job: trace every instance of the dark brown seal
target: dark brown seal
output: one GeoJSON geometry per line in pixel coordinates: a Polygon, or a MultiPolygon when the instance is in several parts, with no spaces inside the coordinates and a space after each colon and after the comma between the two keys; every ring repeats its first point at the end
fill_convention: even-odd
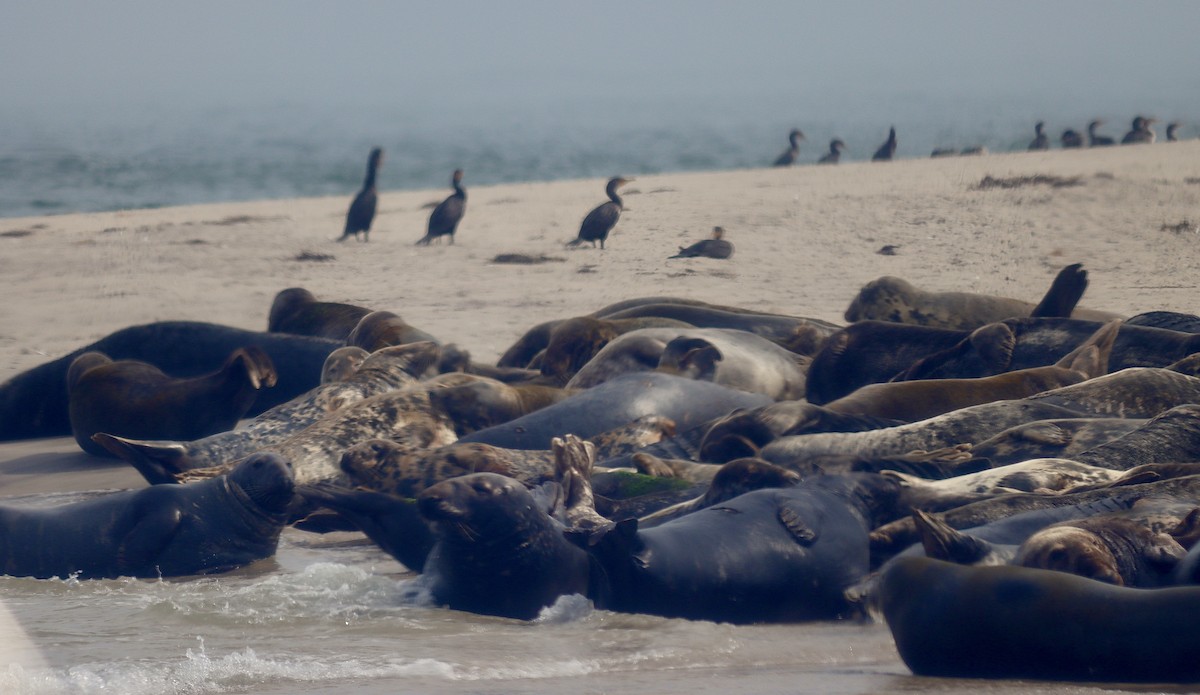
{"type": "Polygon", "coordinates": [[[280,291],[273,300],[268,319],[268,331],[322,337],[344,341],[359,321],[372,311],[366,308],[344,303],[318,301],[308,289],[295,287],[280,291]]]}
{"type": "Polygon", "coordinates": [[[108,450],[92,441],[91,436],[100,432],[131,438],[185,440],[196,439],[232,429],[247,412],[261,389],[275,386],[276,374],[270,358],[258,347],[247,347],[234,350],[220,370],[203,376],[183,379],[171,377],[152,364],[134,360],[113,361],[101,353],[91,352],[82,355],[73,362],[68,372],[69,414],[74,438],[83,450],[97,456],[112,457],[108,450]]]}
{"type": "Polygon", "coordinates": [[[426,341],[441,343],[435,337],[406,323],[401,317],[391,311],[374,311],[362,317],[346,338],[347,344],[360,347],[370,352],[386,347],[426,341]]]}

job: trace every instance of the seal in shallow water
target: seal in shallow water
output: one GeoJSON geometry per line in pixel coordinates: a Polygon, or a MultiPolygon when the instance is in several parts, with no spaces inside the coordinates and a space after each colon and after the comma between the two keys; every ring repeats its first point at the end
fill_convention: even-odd
{"type": "Polygon", "coordinates": [[[93,455],[113,457],[107,449],[92,441],[91,437],[98,432],[133,438],[187,440],[196,439],[232,429],[251,406],[260,390],[276,384],[276,373],[268,356],[258,347],[236,349],[217,372],[189,379],[173,378],[152,364],[134,360],[113,361],[101,353],[87,352],[73,361],[68,372],[69,414],[74,438],[83,450],[93,455]]]}
{"type": "Polygon", "coordinates": [[[50,508],[24,508],[0,505],[0,571],[12,576],[102,578],[175,576],[226,571],[274,554],[293,496],[293,480],[290,463],[276,454],[264,453],[251,457],[226,475],[190,485],[159,485],[137,490],[120,492],[87,501],[50,508]]]}
{"type": "Polygon", "coordinates": [[[880,604],[903,661],[916,675],[979,678],[1030,678],[1085,681],[1144,682],[1200,682],[1200,629],[1194,617],[1200,609],[1200,588],[1184,587],[1150,590],[1123,588],[1064,573],[1010,566],[966,567],[927,558],[904,558],[895,562],[882,574],[880,604]]]}

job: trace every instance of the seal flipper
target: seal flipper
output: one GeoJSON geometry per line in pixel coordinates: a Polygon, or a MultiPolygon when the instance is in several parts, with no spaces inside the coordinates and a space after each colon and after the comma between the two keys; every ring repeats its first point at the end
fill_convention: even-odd
{"type": "Polygon", "coordinates": [[[177,482],[177,475],[192,468],[185,445],[173,442],[151,441],[128,439],[104,433],[97,433],[92,436],[92,440],[117,456],[129,463],[151,484],[172,484],[177,482]]]}
{"type": "Polygon", "coordinates": [[[1107,374],[1110,355],[1122,321],[1118,319],[1107,323],[1099,329],[1086,340],[1056,363],[1057,367],[1078,371],[1088,378],[1093,378],[1107,374]]]}
{"type": "Polygon", "coordinates": [[[1031,312],[1030,317],[1069,317],[1082,297],[1088,285],[1087,271],[1082,269],[1082,263],[1076,263],[1064,267],[1059,271],[1043,299],[1031,312]]]}
{"type": "MultiPolygon", "coordinates": [[[[144,576],[147,569],[155,566],[153,560],[158,557],[180,530],[183,513],[176,505],[156,507],[151,514],[140,514],[136,523],[126,534],[117,548],[116,567],[119,574],[144,576]]],[[[213,572],[223,569],[218,567],[208,570],[213,572]]]]}
{"type": "Polygon", "coordinates": [[[433,532],[419,512],[415,501],[379,492],[360,490],[350,490],[329,484],[301,485],[296,491],[298,495],[315,504],[331,509],[352,523],[382,549],[410,570],[420,572],[434,543],[433,532]]]}
{"type": "Polygon", "coordinates": [[[981,539],[961,532],[921,510],[913,510],[912,515],[920,541],[927,557],[944,560],[965,565],[973,564],[987,557],[993,550],[991,544],[981,539]]]}

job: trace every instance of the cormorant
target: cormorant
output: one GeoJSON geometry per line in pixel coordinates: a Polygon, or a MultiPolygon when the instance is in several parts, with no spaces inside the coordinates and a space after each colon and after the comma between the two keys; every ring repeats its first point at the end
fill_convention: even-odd
{"type": "Polygon", "coordinates": [[[464,214],[466,202],[466,192],[461,183],[463,172],[460,168],[453,172],[451,184],[455,192],[448,197],[435,207],[429,218],[426,235],[416,242],[417,245],[428,245],[433,239],[448,235],[450,244],[453,245],[456,229],[464,214]]]}
{"type": "Polygon", "coordinates": [[[633,180],[620,177],[616,177],[609,180],[606,186],[606,192],[610,200],[602,204],[590,211],[581,224],[577,238],[566,245],[573,247],[589,240],[595,248],[596,241],[600,241],[600,248],[604,250],[604,243],[609,233],[617,223],[623,208],[623,201],[617,194],[617,188],[633,180]]]}
{"type": "Polygon", "coordinates": [[[1063,148],[1082,148],[1084,145],[1083,137],[1076,131],[1072,129],[1065,129],[1061,136],[1061,144],[1063,148]]]}
{"type": "Polygon", "coordinates": [[[873,161],[891,161],[895,153],[896,147],[896,132],[894,127],[891,127],[887,141],[877,149],[872,158],[873,161]]]}
{"type": "Polygon", "coordinates": [[[363,242],[369,241],[369,233],[377,205],[377,194],[375,186],[376,174],[382,160],[383,152],[382,148],[376,147],[371,150],[369,157],[366,174],[362,188],[353,200],[347,214],[346,222],[343,234],[337,241],[343,241],[352,235],[358,240],[361,231],[363,242]]]}
{"type": "Polygon", "coordinates": [[[678,253],[670,258],[705,257],[719,259],[728,259],[733,253],[733,246],[730,242],[723,239],[724,229],[719,226],[713,227],[712,238],[700,241],[685,248],[681,246],[678,253]]]}
{"type": "Polygon", "coordinates": [[[1103,124],[1104,120],[1093,120],[1088,125],[1089,146],[1093,147],[1102,146],[1109,146],[1115,144],[1114,139],[1103,135],[1098,135],[1095,131],[1098,126],[1103,124]]]}
{"type": "Polygon", "coordinates": [[[1131,130],[1126,134],[1122,140],[1122,144],[1147,144],[1155,142],[1156,135],[1151,126],[1157,119],[1138,116],[1133,119],[1131,130]]]}
{"type": "Polygon", "coordinates": [[[819,164],[837,164],[840,159],[840,155],[846,144],[841,139],[833,139],[830,143],[830,151],[819,159],[819,164]]]}
{"type": "Polygon", "coordinates": [[[790,145],[789,149],[785,151],[774,161],[773,166],[782,167],[790,166],[796,162],[799,151],[799,141],[805,140],[805,137],[799,129],[793,129],[789,134],[789,141],[790,145]]]}
{"type": "Polygon", "coordinates": [[[954,156],[958,156],[958,151],[954,148],[939,148],[932,149],[930,157],[933,158],[941,158],[954,156]]]}
{"type": "Polygon", "coordinates": [[[1049,150],[1049,138],[1044,132],[1044,121],[1038,121],[1035,126],[1035,137],[1028,146],[1028,150],[1032,151],[1039,150],[1049,150]]]}
{"type": "Polygon", "coordinates": [[[1175,142],[1178,140],[1176,132],[1180,124],[1179,122],[1172,122],[1167,125],[1166,130],[1166,135],[1167,141],[1171,142],[1175,142]]]}

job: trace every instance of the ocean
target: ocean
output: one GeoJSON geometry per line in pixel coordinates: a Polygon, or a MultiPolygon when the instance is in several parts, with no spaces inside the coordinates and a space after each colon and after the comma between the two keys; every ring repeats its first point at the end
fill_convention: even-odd
{"type": "MultiPolygon", "coordinates": [[[[847,143],[842,161],[868,161],[893,124],[898,130],[897,158],[928,157],[933,149],[983,147],[992,152],[1024,150],[1033,137],[1033,123],[1044,118],[1055,145],[1063,128],[1083,130],[1088,119],[1106,117],[1102,132],[1119,139],[1128,128],[1133,106],[1115,100],[1099,113],[1074,112],[1070,105],[1032,98],[955,100],[948,97],[898,93],[876,100],[864,97],[798,101],[794,98],[765,92],[723,100],[694,97],[628,98],[599,96],[525,104],[460,101],[442,110],[427,104],[347,108],[341,104],[291,103],[186,108],[169,104],[142,104],[116,113],[0,107],[0,120],[7,127],[0,146],[0,218],[236,201],[343,195],[350,199],[362,183],[368,150],[379,145],[386,151],[378,182],[379,191],[448,188],[451,171],[464,168],[466,186],[674,172],[740,169],[767,166],[787,148],[787,132],[798,127],[805,133],[798,164],[813,165],[836,137],[847,143]]],[[[1144,105],[1165,120],[1156,127],[1161,138],[1166,120],[1199,105],[1183,100],[1144,105]]],[[[1180,135],[1195,138],[1197,129],[1185,121],[1180,135]]]]}

